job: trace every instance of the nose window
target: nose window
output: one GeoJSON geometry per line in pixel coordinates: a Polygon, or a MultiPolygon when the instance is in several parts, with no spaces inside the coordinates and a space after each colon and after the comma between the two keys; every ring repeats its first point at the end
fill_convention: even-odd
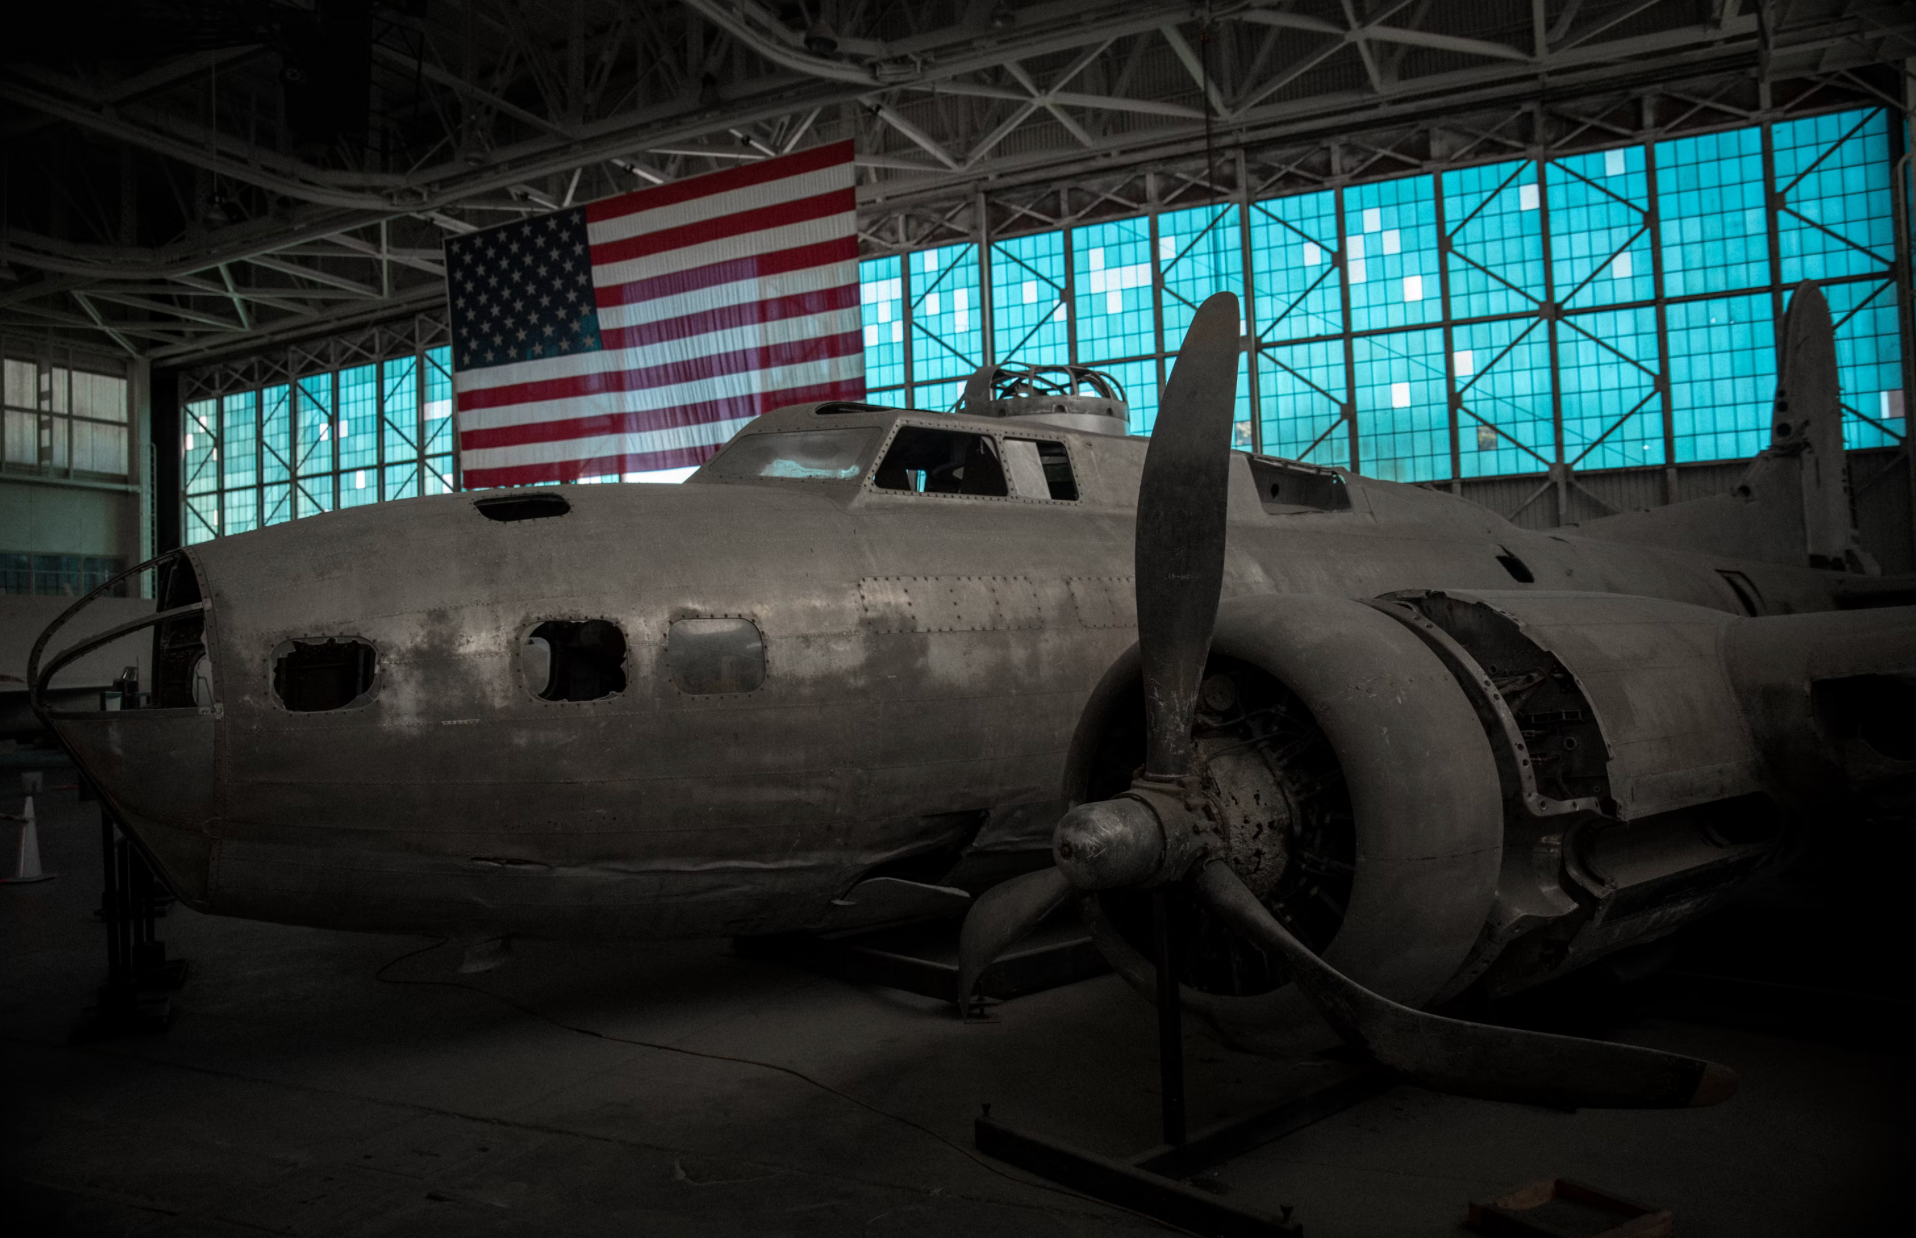
{"type": "Polygon", "coordinates": [[[339,709],[355,703],[371,692],[377,655],[369,643],[352,639],[328,639],[321,641],[293,641],[281,651],[275,662],[274,691],[283,705],[293,712],[319,712],[339,709]]]}
{"type": "Polygon", "coordinates": [[[587,701],[605,698],[625,690],[626,682],[624,663],[627,643],[618,627],[609,621],[596,619],[584,621],[547,621],[532,629],[521,652],[521,672],[527,687],[542,699],[553,701],[587,701]]]}

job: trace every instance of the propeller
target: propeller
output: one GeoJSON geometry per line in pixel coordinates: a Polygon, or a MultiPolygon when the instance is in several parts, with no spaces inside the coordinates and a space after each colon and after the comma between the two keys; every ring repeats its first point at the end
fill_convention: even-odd
{"type": "Polygon", "coordinates": [[[1231,430],[1238,364],[1239,306],[1233,293],[1207,298],[1194,317],[1165,390],[1143,469],[1135,534],[1137,609],[1147,731],[1146,760],[1129,789],[1112,799],[1078,805],[1060,819],[1054,835],[1054,868],[1025,875],[985,893],[971,908],[960,938],[960,1005],[968,1011],[984,967],[1073,895],[1183,883],[1218,916],[1282,962],[1302,993],[1345,1041],[1413,1083],[1447,1093],[1565,1107],[1675,1107],[1719,1103],[1735,1092],[1735,1073],[1716,1063],[1635,1046],[1465,1022],[1411,1009],[1371,991],[1325,962],[1288,931],[1231,868],[1201,780],[1192,734],[1197,695],[1213,636],[1223,581],[1231,430]]]}

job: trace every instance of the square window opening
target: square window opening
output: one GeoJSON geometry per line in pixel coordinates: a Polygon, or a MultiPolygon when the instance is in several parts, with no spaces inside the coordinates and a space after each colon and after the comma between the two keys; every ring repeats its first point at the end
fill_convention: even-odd
{"type": "Polygon", "coordinates": [[[1007,497],[1009,492],[1005,473],[992,436],[904,425],[898,431],[874,477],[873,486],[884,490],[980,497],[1007,497]]]}
{"type": "Polygon", "coordinates": [[[323,641],[291,641],[275,659],[274,692],[284,706],[292,712],[327,712],[363,702],[371,693],[376,665],[376,653],[372,645],[362,640],[329,638],[323,641]]]}
{"type": "Polygon", "coordinates": [[[1007,438],[1003,445],[1005,466],[1015,492],[1021,498],[1049,499],[1056,501],[1075,501],[1079,496],[1065,443],[1056,441],[1007,438]]]}
{"type": "Polygon", "coordinates": [[[549,701],[592,701],[616,695],[626,688],[625,658],[627,645],[620,628],[608,620],[597,619],[582,621],[549,621],[539,624],[526,636],[521,656],[521,674],[526,687],[541,699],[549,701]]]}

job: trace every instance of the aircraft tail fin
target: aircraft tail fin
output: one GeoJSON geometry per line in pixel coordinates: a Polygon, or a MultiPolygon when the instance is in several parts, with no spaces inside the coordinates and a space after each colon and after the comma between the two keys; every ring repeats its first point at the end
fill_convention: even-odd
{"type": "Polygon", "coordinates": [[[1800,476],[1806,550],[1813,566],[1842,567],[1855,542],[1845,464],[1841,398],[1832,317],[1824,296],[1813,283],[1806,281],[1797,287],[1785,317],[1772,429],[1772,451],[1796,453],[1802,461],[1800,476]]]}
{"type": "Polygon", "coordinates": [[[1740,481],[1730,492],[1643,511],[1626,512],[1583,523],[1581,533],[1602,539],[1717,553],[1736,558],[1874,573],[1878,570],[1858,545],[1853,523],[1844,452],[1842,413],[1833,324],[1827,302],[1814,282],[1799,284],[1787,312],[1778,349],[1778,379],[1772,421],[1771,445],[1754,458],[1740,481]]]}

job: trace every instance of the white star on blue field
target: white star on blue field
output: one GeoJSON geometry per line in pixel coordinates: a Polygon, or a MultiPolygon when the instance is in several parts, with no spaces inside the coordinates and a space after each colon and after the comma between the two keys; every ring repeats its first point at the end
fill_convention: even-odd
{"type": "Polygon", "coordinates": [[[464,371],[603,349],[592,283],[590,249],[584,210],[574,208],[446,240],[455,369],[464,371]]]}

